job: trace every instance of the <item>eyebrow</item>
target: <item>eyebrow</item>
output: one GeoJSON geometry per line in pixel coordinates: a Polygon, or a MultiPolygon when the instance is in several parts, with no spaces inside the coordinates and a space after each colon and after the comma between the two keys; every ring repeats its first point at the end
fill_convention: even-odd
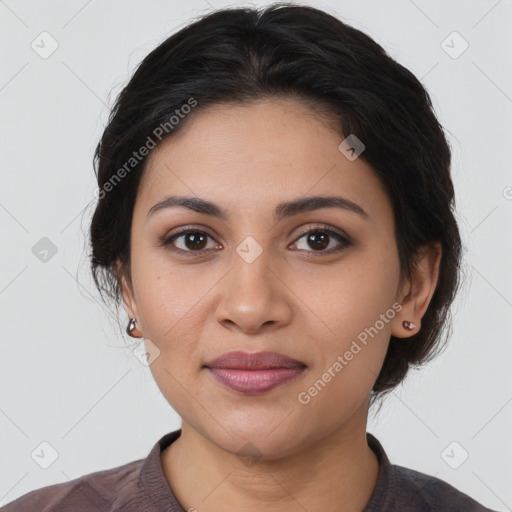
{"type": "MultiPolygon", "coordinates": [[[[289,217],[323,208],[340,208],[357,214],[367,220],[369,217],[368,213],[358,204],[346,198],[339,196],[309,196],[285,202],[281,202],[276,206],[273,217],[276,222],[289,217]]],[[[183,207],[202,214],[216,217],[223,220],[227,220],[229,216],[228,212],[213,202],[195,197],[174,196],[170,196],[151,207],[147,215],[148,218],[157,212],[164,209],[176,207],[183,207]]]]}

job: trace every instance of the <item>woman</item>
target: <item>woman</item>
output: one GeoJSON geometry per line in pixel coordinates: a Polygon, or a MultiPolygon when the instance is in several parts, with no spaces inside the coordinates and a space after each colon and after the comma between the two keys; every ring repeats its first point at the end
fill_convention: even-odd
{"type": "Polygon", "coordinates": [[[30,492],[5,507],[6,512],[26,510],[221,511],[490,511],[441,479],[391,464],[380,442],[366,430],[368,411],[404,379],[410,367],[426,362],[442,349],[442,336],[459,283],[461,241],[454,213],[454,190],[450,175],[450,150],[425,89],[409,71],[391,59],[374,40],[319,9],[278,3],[264,9],[226,9],[206,15],[167,39],[144,59],[116,102],[95,155],[99,198],[90,230],[92,272],[100,292],[124,305],[129,317],[127,334],[143,341],[146,360],[163,395],[182,418],[182,429],[162,436],[145,459],[30,492]]]}

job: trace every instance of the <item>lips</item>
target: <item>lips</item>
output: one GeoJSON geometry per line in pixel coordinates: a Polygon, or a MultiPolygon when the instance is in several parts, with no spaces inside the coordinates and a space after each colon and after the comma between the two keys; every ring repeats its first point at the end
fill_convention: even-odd
{"type": "Polygon", "coordinates": [[[275,352],[260,352],[252,353],[240,351],[236,351],[226,353],[204,365],[209,368],[224,368],[246,370],[257,370],[283,368],[292,368],[301,366],[306,367],[305,363],[275,352]]]}
{"type": "Polygon", "coordinates": [[[263,352],[251,353],[240,351],[226,353],[211,361],[207,362],[204,366],[216,380],[230,389],[246,394],[260,394],[268,391],[297,377],[304,372],[307,365],[302,362],[275,352],[263,352]]]}

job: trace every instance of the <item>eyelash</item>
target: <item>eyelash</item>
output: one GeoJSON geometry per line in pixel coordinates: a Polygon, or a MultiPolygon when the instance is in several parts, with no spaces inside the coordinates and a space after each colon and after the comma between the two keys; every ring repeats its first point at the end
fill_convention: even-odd
{"type": "MultiPolygon", "coordinates": [[[[345,249],[353,245],[352,240],[332,229],[327,225],[322,225],[313,228],[303,233],[295,240],[294,244],[299,240],[308,235],[317,232],[326,233],[332,236],[342,244],[341,246],[335,249],[314,251],[305,251],[317,255],[327,255],[340,252],[345,249]]],[[[161,240],[160,244],[170,250],[176,253],[182,254],[188,257],[193,257],[197,255],[203,255],[209,252],[219,250],[217,249],[185,250],[179,249],[175,247],[170,247],[173,241],[182,236],[191,233],[197,233],[204,234],[213,239],[207,232],[196,228],[188,227],[172,235],[161,240]]]]}

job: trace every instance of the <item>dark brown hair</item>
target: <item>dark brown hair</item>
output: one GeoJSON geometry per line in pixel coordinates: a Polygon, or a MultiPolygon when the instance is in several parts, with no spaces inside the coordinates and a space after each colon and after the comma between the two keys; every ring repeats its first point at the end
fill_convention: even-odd
{"type": "Polygon", "coordinates": [[[340,138],[354,133],[366,146],[360,158],[370,164],[384,185],[394,208],[396,239],[402,275],[410,275],[419,247],[437,241],[443,246],[438,283],[418,333],[405,340],[392,337],[383,366],[372,391],[372,401],[390,391],[404,379],[409,368],[424,363],[439,353],[446,338],[442,339],[444,328],[449,326],[449,310],[459,285],[461,254],[461,240],[454,212],[454,189],[450,174],[451,151],[426,90],[413,74],[390,57],[383,48],[367,35],[323,11],[312,7],[281,2],[264,8],[239,8],[218,10],[197,19],[165,40],[144,59],[117,98],[94,156],[99,195],[90,228],[91,265],[94,281],[104,301],[106,296],[119,306],[121,302],[120,274],[114,265],[118,259],[130,284],[130,235],[134,204],[147,157],[143,148],[153,147],[183,128],[189,118],[206,106],[222,103],[244,103],[272,97],[291,97],[303,100],[329,114],[340,126],[340,138]]]}

